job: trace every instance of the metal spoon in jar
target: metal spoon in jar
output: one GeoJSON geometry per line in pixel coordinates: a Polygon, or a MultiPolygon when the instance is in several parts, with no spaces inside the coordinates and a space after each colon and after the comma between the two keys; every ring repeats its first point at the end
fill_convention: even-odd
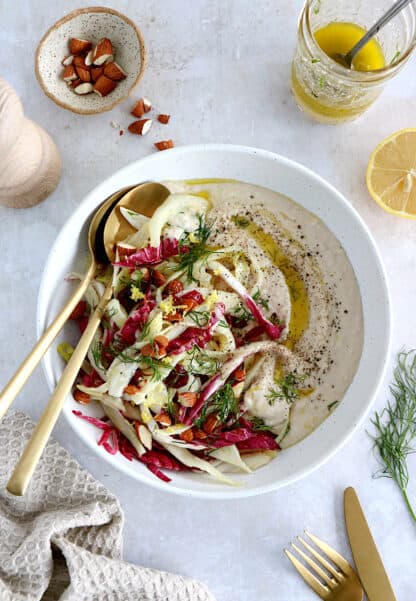
{"type": "Polygon", "coordinates": [[[335,61],[347,68],[351,69],[354,58],[357,54],[371,38],[375,36],[379,31],[405,7],[413,1],[411,0],[398,0],[366,33],[353,47],[347,54],[338,53],[331,56],[335,61]]]}
{"type": "MultiPolygon", "coordinates": [[[[109,282],[97,307],[90,317],[86,328],[69,360],[67,365],[55,390],[40,418],[13,472],[7,485],[7,490],[15,495],[23,496],[41,455],[44,449],[90,346],[96,331],[101,321],[106,306],[113,293],[112,277],[109,282]]],[[[166,187],[157,183],[145,183],[131,189],[115,203],[101,207],[94,217],[89,230],[89,249],[98,262],[107,264],[114,260],[114,248],[117,243],[125,239],[127,234],[123,222],[124,218],[119,212],[119,205],[151,217],[156,209],[160,206],[170,193],[166,187]]]]}

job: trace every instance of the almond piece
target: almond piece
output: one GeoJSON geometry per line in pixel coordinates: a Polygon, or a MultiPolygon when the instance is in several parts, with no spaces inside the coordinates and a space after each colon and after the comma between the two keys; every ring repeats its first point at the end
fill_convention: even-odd
{"type": "Polygon", "coordinates": [[[153,145],[160,151],[161,151],[169,149],[174,147],[174,144],[172,140],[166,140],[164,141],[157,142],[153,145]]]}
{"type": "Polygon", "coordinates": [[[91,49],[92,45],[92,43],[86,40],[77,38],[71,38],[69,44],[69,48],[72,55],[79,55],[87,52],[91,49]]]}
{"type": "Polygon", "coordinates": [[[168,123],[170,119],[170,115],[166,114],[159,114],[157,118],[160,123],[164,124],[168,124],[168,123]]]}
{"type": "Polygon", "coordinates": [[[94,88],[92,84],[88,82],[82,82],[82,83],[75,87],[74,90],[77,94],[82,95],[88,94],[88,93],[92,92],[94,88]]]}
{"type": "Polygon", "coordinates": [[[90,82],[91,80],[91,75],[90,71],[87,67],[83,67],[80,66],[76,67],[76,72],[78,76],[81,81],[86,82],[90,82]]]}
{"type": "Polygon", "coordinates": [[[119,81],[126,78],[126,74],[122,68],[115,62],[110,62],[104,65],[104,75],[115,81],[119,81]]]}
{"type": "Polygon", "coordinates": [[[91,49],[87,54],[85,57],[85,65],[87,66],[91,66],[93,62],[93,58],[94,50],[91,49]]]}
{"type": "Polygon", "coordinates": [[[143,101],[144,109],[145,113],[149,112],[151,110],[152,106],[152,105],[149,99],[145,97],[143,97],[143,101]]]}
{"type": "Polygon", "coordinates": [[[101,97],[105,97],[114,90],[117,85],[117,83],[104,75],[101,75],[95,83],[94,86],[94,92],[96,93],[101,97]]]}
{"type": "Polygon", "coordinates": [[[66,82],[68,83],[66,84],[72,88],[74,88],[76,87],[82,83],[80,79],[78,77],[76,80],[70,82],[66,82]]]}
{"type": "Polygon", "coordinates": [[[179,436],[180,439],[186,442],[192,442],[194,438],[194,435],[192,429],[190,429],[181,433],[179,436]]]}
{"type": "Polygon", "coordinates": [[[67,66],[71,64],[72,64],[74,57],[73,55],[65,56],[61,63],[63,66],[67,66]]]}
{"type": "Polygon", "coordinates": [[[85,60],[83,56],[75,56],[73,60],[73,65],[76,67],[86,67],[85,62],[85,60]]]}
{"type": "Polygon", "coordinates": [[[91,80],[94,82],[96,82],[103,73],[104,69],[104,68],[100,66],[101,67],[92,67],[91,70],[91,80]]]}
{"type": "Polygon", "coordinates": [[[77,79],[77,73],[73,65],[71,64],[70,64],[65,67],[63,74],[63,77],[64,81],[69,82],[73,81],[77,79]]]}
{"type": "Polygon", "coordinates": [[[144,115],[145,111],[143,99],[141,97],[133,107],[131,111],[131,114],[139,119],[144,115]]]}
{"type": "Polygon", "coordinates": [[[93,63],[98,66],[103,65],[109,58],[113,56],[113,49],[111,41],[109,38],[102,38],[98,43],[94,51],[93,59],[93,63]]]}
{"type": "Polygon", "coordinates": [[[131,133],[143,136],[147,134],[150,129],[152,124],[152,120],[150,119],[140,119],[142,120],[135,121],[128,126],[128,129],[131,133]]]}
{"type": "Polygon", "coordinates": [[[178,393],[178,401],[182,406],[189,407],[193,407],[195,404],[197,400],[197,393],[193,392],[182,392],[178,393]]]}
{"type": "Polygon", "coordinates": [[[86,405],[90,403],[91,398],[89,394],[81,391],[77,389],[78,390],[75,390],[73,394],[74,398],[78,403],[86,405]]]}
{"type": "Polygon", "coordinates": [[[154,416],[155,421],[161,424],[166,426],[170,426],[172,422],[172,421],[170,417],[166,412],[163,412],[159,414],[154,416]]]}

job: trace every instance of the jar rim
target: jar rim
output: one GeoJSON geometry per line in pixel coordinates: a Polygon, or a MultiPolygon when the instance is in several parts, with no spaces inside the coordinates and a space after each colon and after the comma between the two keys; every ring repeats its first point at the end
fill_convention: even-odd
{"type": "MultiPolygon", "coordinates": [[[[333,72],[339,77],[350,82],[352,78],[359,82],[366,83],[376,82],[391,76],[400,69],[411,55],[416,46],[416,31],[411,43],[405,51],[393,62],[381,68],[370,71],[358,71],[345,67],[328,56],[321,48],[316,41],[311,28],[310,16],[310,12],[312,5],[317,0],[306,0],[300,16],[300,24],[304,18],[309,37],[313,45],[314,53],[319,55],[321,61],[328,64],[333,72]]],[[[412,3],[407,6],[413,11],[414,17],[416,23],[416,10],[412,3]]]]}

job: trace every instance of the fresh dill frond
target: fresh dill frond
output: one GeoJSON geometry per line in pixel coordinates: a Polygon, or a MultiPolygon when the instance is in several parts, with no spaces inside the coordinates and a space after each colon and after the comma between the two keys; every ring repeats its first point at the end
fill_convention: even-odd
{"type": "Polygon", "coordinates": [[[212,375],[218,372],[219,368],[219,361],[205,352],[196,345],[192,349],[186,352],[187,360],[188,358],[187,369],[188,373],[191,373],[196,375],[201,374],[208,375],[212,375]]]}
{"type": "Polygon", "coordinates": [[[205,327],[208,325],[210,318],[210,311],[192,310],[187,313],[187,316],[191,318],[196,324],[199,327],[205,327]]]}
{"type": "Polygon", "coordinates": [[[246,419],[251,422],[254,431],[270,431],[270,427],[264,423],[264,421],[260,418],[256,416],[245,416],[245,420],[246,419]]]}
{"type": "Polygon", "coordinates": [[[273,405],[276,401],[285,400],[290,406],[299,396],[299,388],[307,376],[298,374],[295,372],[290,372],[275,380],[277,388],[270,388],[266,396],[269,405],[273,405]]]}
{"type": "Polygon", "coordinates": [[[214,252],[206,247],[207,241],[211,233],[212,228],[212,224],[207,224],[205,220],[205,216],[202,214],[198,216],[199,223],[196,231],[184,234],[179,241],[179,245],[180,259],[178,265],[178,269],[185,270],[188,281],[195,281],[193,274],[193,269],[196,262],[204,258],[206,258],[214,252]],[[186,247],[188,251],[181,253],[181,249],[186,247]],[[196,239],[196,242],[191,241],[196,239]]]}
{"type": "Polygon", "coordinates": [[[102,350],[103,346],[101,341],[96,341],[93,345],[91,349],[91,353],[93,357],[95,365],[100,368],[103,368],[102,361],[102,350]]]}
{"type": "Polygon", "coordinates": [[[245,306],[241,303],[239,303],[232,311],[232,315],[241,321],[248,321],[253,319],[252,315],[245,306]]]}
{"type": "Polygon", "coordinates": [[[258,288],[254,295],[252,297],[254,301],[262,306],[267,310],[269,310],[270,309],[268,301],[263,297],[261,296],[260,291],[258,288]]]}
{"type": "Polygon", "coordinates": [[[227,383],[219,390],[215,394],[212,399],[210,404],[212,409],[217,413],[218,417],[221,422],[225,422],[230,415],[234,415],[238,412],[239,406],[238,400],[236,398],[231,384],[227,383]]]}
{"type": "Polygon", "coordinates": [[[170,364],[162,360],[153,358],[153,357],[141,355],[139,360],[141,364],[145,364],[145,366],[152,370],[151,380],[158,381],[162,380],[165,375],[161,370],[165,368],[171,368],[170,364]]]}
{"type": "Polygon", "coordinates": [[[382,476],[392,478],[399,487],[411,517],[416,523],[416,513],[409,500],[407,490],[409,479],[409,471],[407,463],[407,457],[416,451],[416,349],[408,351],[402,351],[398,354],[397,363],[393,373],[393,381],[389,389],[394,400],[388,402],[386,407],[380,414],[376,412],[372,422],[375,428],[376,432],[373,438],[382,468],[375,476],[382,476]]]}
{"type": "Polygon", "coordinates": [[[199,418],[194,423],[195,428],[202,428],[207,416],[213,413],[216,413],[219,421],[223,423],[227,421],[227,419],[233,415],[237,415],[239,411],[239,403],[237,398],[236,398],[231,384],[227,383],[213,395],[212,399],[207,401],[202,408],[199,418]]]}

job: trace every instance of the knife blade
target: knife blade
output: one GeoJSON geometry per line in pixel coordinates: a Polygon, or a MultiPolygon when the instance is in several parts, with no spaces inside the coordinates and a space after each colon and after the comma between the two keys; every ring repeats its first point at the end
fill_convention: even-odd
{"type": "Polygon", "coordinates": [[[344,509],[346,526],[349,540],[358,574],[369,601],[397,601],[390,582],[384,567],[361,506],[358,497],[354,488],[350,487],[344,490],[344,509]]]}

